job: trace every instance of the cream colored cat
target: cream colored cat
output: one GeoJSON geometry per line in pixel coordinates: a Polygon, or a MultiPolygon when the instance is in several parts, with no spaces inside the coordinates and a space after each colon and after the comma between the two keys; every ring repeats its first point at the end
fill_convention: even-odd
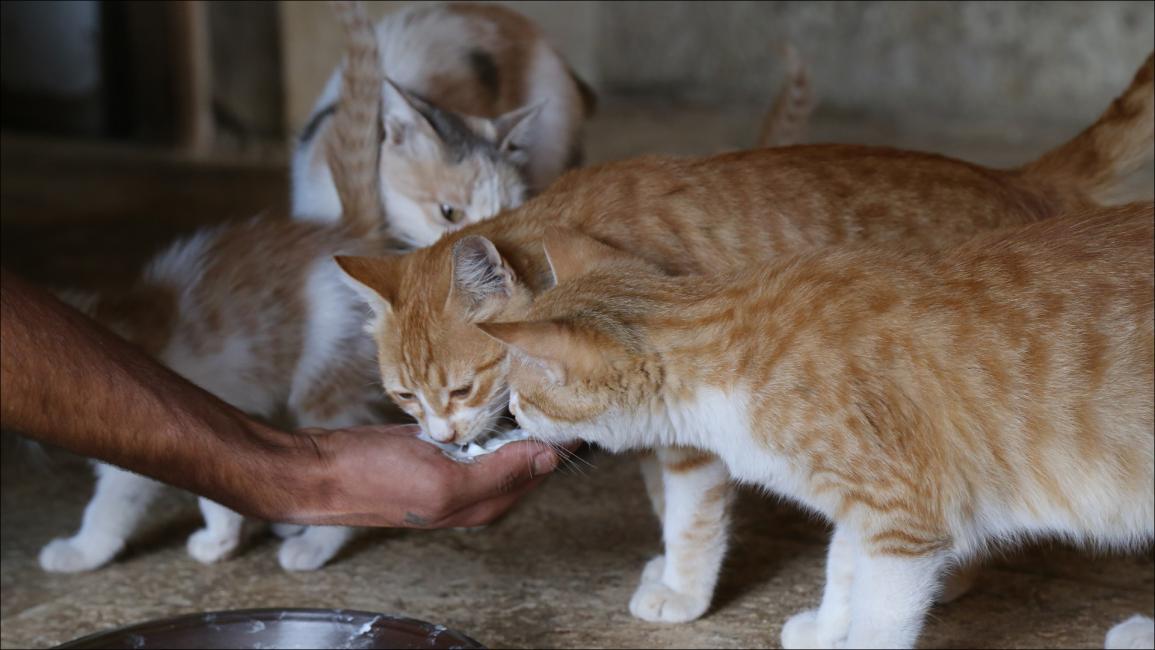
{"type": "MultiPolygon", "coordinates": [[[[1040,220],[1089,205],[1114,187],[1118,178],[1150,159],[1153,143],[1153,60],[1149,57],[1126,92],[1086,131],[1034,162],[1013,170],[989,169],[939,156],[872,147],[821,145],[774,148],[695,159],[647,157],[573,171],[521,208],[449,234],[430,247],[389,259],[342,258],[339,263],[370,303],[382,379],[388,394],[440,441],[464,443],[494,428],[508,398],[506,350],[476,329],[477,321],[520,319],[552,281],[541,247],[542,233],[555,224],[574,229],[613,247],[633,252],[669,272],[682,274],[717,272],[821,246],[858,241],[901,242],[910,247],[934,248],[958,243],[985,229],[1040,220]]],[[[644,580],[631,604],[632,613],[647,620],[687,621],[707,610],[724,552],[727,469],[716,459],[692,450],[669,448],[657,451],[661,469],[651,464],[646,471],[663,524],[667,561],[660,591],[644,580]],[[696,518],[719,522],[710,562],[683,562],[685,529],[696,518]],[[672,517],[670,499],[687,499],[697,505],[672,517]]]]}
{"type": "MultiPolygon", "coordinates": [[[[992,546],[1037,537],[1057,537],[1097,549],[1138,550],[1155,539],[1155,216],[1151,202],[1090,211],[976,238],[937,255],[857,246],[789,257],[724,275],[674,277],[633,256],[567,231],[547,237],[545,245],[556,287],[537,297],[523,322],[477,324],[512,351],[510,407],[520,426],[536,438],[557,444],[583,439],[615,451],[643,448],[698,448],[720,456],[733,477],[798,502],[835,523],[822,606],[791,618],[781,633],[784,648],[913,648],[945,568],[985,554],[992,546]]],[[[655,559],[642,579],[656,589],[715,560],[718,521],[692,518],[682,537],[681,568],[655,559]]],[[[667,517],[691,517],[694,509],[667,501],[667,517]]],[[[724,499],[719,490],[691,496],[698,499],[724,499]]],[[[1151,647],[1151,621],[1147,619],[1146,647],[1151,647]]]]}
{"type": "MultiPolygon", "coordinates": [[[[533,22],[503,5],[464,3],[432,4],[418,3],[386,15],[376,26],[379,63],[390,82],[378,84],[378,100],[383,108],[379,150],[379,185],[390,235],[411,246],[426,246],[445,232],[494,216],[501,211],[520,205],[529,195],[544,188],[564,170],[581,162],[581,129],[594,110],[594,93],[579,80],[533,22]]],[[[330,170],[328,152],[343,70],[337,69],[327,83],[302,134],[292,162],[292,212],[295,218],[325,222],[338,220],[343,211],[330,170]]]]}

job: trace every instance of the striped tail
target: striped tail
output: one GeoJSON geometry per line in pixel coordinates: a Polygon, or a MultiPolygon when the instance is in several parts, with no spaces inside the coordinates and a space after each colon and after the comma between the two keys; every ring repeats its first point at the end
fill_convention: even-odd
{"type": "Polygon", "coordinates": [[[1101,202],[1108,201],[1118,188],[1119,181],[1151,160],[1155,142],[1155,64],[1152,53],[1138,71],[1129,86],[1092,125],[1067,142],[1021,168],[1023,173],[1082,193],[1101,202]]]}
{"type": "Polygon", "coordinates": [[[341,221],[358,233],[368,235],[382,230],[385,222],[379,187],[379,159],[381,139],[381,89],[385,79],[374,27],[360,2],[333,0],[330,4],[346,35],[346,55],[342,70],[340,93],[327,143],[327,158],[342,207],[341,221]]]}

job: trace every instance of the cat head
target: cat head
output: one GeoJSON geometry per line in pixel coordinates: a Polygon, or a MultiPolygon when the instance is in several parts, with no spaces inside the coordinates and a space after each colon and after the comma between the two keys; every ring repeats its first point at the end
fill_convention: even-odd
{"type": "MultiPolygon", "coordinates": [[[[533,293],[487,238],[462,233],[404,255],[386,258],[339,257],[337,261],[353,286],[370,304],[374,315],[366,328],[376,341],[382,382],[391,399],[416,418],[430,436],[442,442],[465,443],[497,426],[509,403],[509,374],[511,363],[508,344],[479,329],[478,323],[523,321],[529,318],[534,299],[533,293]]],[[[554,278],[566,278],[578,264],[593,264],[600,259],[608,261],[627,256],[575,232],[555,229],[547,237],[558,252],[549,257],[554,278]]]]}
{"type": "Polygon", "coordinates": [[[441,109],[387,81],[383,87],[383,137],[380,162],[383,201],[391,233],[404,243],[417,247],[429,246],[444,233],[494,216],[502,211],[519,206],[526,199],[527,183],[524,173],[531,126],[542,104],[521,108],[492,119],[462,115],[441,109]]]}
{"type": "Polygon", "coordinates": [[[430,247],[392,258],[337,257],[337,261],[352,285],[368,302],[374,315],[366,328],[376,341],[381,378],[386,392],[400,407],[414,417],[435,441],[463,444],[496,428],[509,402],[506,379],[508,360],[503,346],[477,329],[475,323],[494,318],[511,320],[525,314],[532,298],[490,241],[477,235],[443,240],[430,247]]]}
{"type": "Polygon", "coordinates": [[[582,438],[615,451],[653,443],[636,435],[640,430],[658,434],[667,429],[661,398],[667,373],[648,333],[648,320],[662,310],[658,301],[666,275],[639,259],[577,234],[556,232],[546,238],[545,247],[555,286],[538,296],[523,320],[479,323],[475,326],[505,347],[510,356],[508,375],[510,410],[522,428],[538,439],[562,443],[582,438]]]}

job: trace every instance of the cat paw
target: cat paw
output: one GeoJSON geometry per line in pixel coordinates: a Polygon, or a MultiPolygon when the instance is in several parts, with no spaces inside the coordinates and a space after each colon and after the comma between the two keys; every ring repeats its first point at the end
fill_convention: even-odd
{"type": "Polygon", "coordinates": [[[845,647],[845,632],[838,634],[834,634],[819,623],[817,610],[809,610],[795,615],[788,619],[781,632],[781,644],[784,649],[812,649],[841,648],[845,647]]]}
{"type": "Polygon", "coordinates": [[[223,536],[215,535],[207,529],[201,529],[190,536],[187,542],[187,551],[191,557],[204,564],[212,564],[226,558],[237,548],[239,541],[237,536],[223,536]]]}
{"type": "Polygon", "coordinates": [[[319,569],[331,559],[335,552],[326,545],[320,544],[305,534],[287,539],[283,543],[278,553],[278,560],[282,568],[288,571],[311,571],[319,569]]]}
{"type": "Polygon", "coordinates": [[[306,527],[304,525],[281,523],[274,523],[269,526],[274,535],[281,539],[286,539],[297,536],[303,533],[306,527]]]}
{"type": "Polygon", "coordinates": [[[91,545],[86,545],[73,538],[59,538],[46,545],[41,551],[38,558],[40,566],[46,571],[68,573],[91,571],[108,563],[121,550],[122,544],[115,544],[108,548],[95,548],[91,545]]]}
{"type": "Polygon", "coordinates": [[[665,559],[662,554],[651,559],[644,568],[641,579],[642,582],[661,582],[664,571],[664,563],[665,559]]]}
{"type": "Polygon", "coordinates": [[[703,596],[678,592],[669,587],[660,580],[664,569],[664,557],[659,556],[651,560],[644,569],[641,582],[631,599],[629,606],[631,614],[636,617],[651,622],[680,623],[695,620],[705,613],[709,606],[709,596],[703,596]]]}
{"type": "Polygon", "coordinates": [[[1110,650],[1139,649],[1150,649],[1155,647],[1155,620],[1144,616],[1136,615],[1125,621],[1116,625],[1108,632],[1105,642],[1105,649],[1110,650]]]}

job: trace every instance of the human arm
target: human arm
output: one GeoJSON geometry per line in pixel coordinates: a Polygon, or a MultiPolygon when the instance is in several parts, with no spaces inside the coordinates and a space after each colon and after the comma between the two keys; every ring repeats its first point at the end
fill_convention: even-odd
{"type": "Polygon", "coordinates": [[[495,518],[557,463],[550,449],[535,443],[514,443],[472,464],[458,464],[414,436],[415,428],[403,426],[362,427],[324,432],[287,433],[257,421],[196,386],[43,291],[5,271],[0,273],[0,425],[28,436],[190,490],[247,515],[295,523],[427,527],[479,525],[495,518]]]}

